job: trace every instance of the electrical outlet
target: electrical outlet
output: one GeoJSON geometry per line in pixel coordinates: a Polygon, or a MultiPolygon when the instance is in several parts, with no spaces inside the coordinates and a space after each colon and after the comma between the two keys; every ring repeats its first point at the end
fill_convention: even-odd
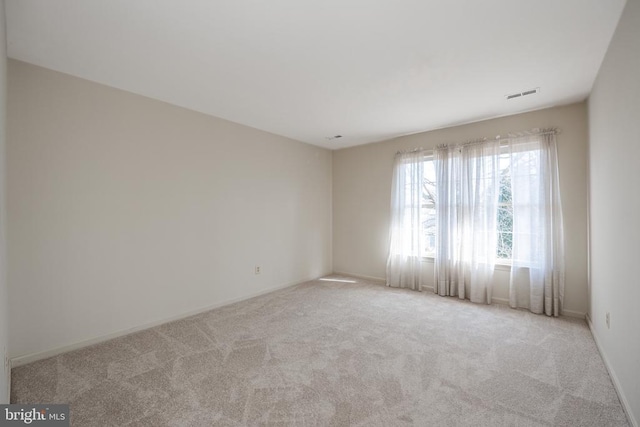
{"type": "Polygon", "coordinates": [[[257,275],[261,274],[261,267],[259,266],[255,266],[255,275],[257,275]]]}
{"type": "Polygon", "coordinates": [[[610,329],[610,313],[608,312],[606,312],[606,324],[608,329],[610,329]]]}

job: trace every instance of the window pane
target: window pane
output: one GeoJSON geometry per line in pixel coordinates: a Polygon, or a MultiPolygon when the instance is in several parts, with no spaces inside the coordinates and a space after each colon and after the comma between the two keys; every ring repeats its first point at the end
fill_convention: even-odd
{"type": "Polygon", "coordinates": [[[435,252],[435,241],[436,235],[435,224],[436,220],[435,201],[435,193],[436,189],[435,184],[435,166],[432,159],[427,159],[424,163],[424,176],[422,196],[422,221],[424,241],[423,246],[423,252],[425,256],[433,256],[435,252]]]}
{"type": "Polygon", "coordinates": [[[498,204],[497,222],[498,236],[496,255],[499,259],[512,259],[513,225],[512,190],[511,182],[510,159],[509,153],[503,153],[500,157],[500,184],[498,204]]]}
{"type": "Polygon", "coordinates": [[[436,191],[435,182],[435,168],[433,160],[429,159],[424,162],[424,170],[423,193],[423,203],[435,204],[435,189],[436,191]]]}
{"type": "Polygon", "coordinates": [[[427,256],[433,255],[435,252],[435,238],[436,234],[435,219],[436,219],[435,206],[432,205],[428,206],[423,206],[422,211],[423,224],[424,248],[424,255],[427,256]]]}
{"type": "Polygon", "coordinates": [[[511,205],[505,205],[498,205],[498,227],[497,258],[502,259],[511,259],[512,255],[513,217],[513,210],[511,205]]]}

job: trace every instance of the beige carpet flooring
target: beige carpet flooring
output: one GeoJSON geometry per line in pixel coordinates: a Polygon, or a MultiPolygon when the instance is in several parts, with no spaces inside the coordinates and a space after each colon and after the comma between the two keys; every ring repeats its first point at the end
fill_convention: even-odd
{"type": "Polygon", "coordinates": [[[331,276],[340,281],[316,280],[111,341],[16,368],[12,372],[12,403],[70,403],[73,426],[241,426],[248,425],[343,426],[627,426],[627,420],[585,321],[566,318],[554,319],[498,305],[486,306],[405,290],[392,289],[363,280],[331,276]]]}

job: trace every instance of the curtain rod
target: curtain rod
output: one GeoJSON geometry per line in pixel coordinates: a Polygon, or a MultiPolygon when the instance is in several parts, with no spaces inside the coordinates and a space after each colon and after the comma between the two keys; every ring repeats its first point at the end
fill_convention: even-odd
{"type": "MultiPolygon", "coordinates": [[[[507,134],[503,136],[499,134],[491,138],[485,137],[478,138],[455,144],[439,144],[435,147],[465,145],[483,142],[491,139],[500,140],[513,139],[527,136],[552,134],[556,135],[562,132],[560,128],[535,128],[528,130],[507,133],[507,134]]],[[[426,149],[421,147],[405,150],[397,150],[396,155],[426,151],[432,151],[434,148],[426,149]]]]}
{"type": "Polygon", "coordinates": [[[494,139],[501,139],[516,138],[525,136],[540,135],[545,135],[552,134],[556,135],[561,133],[561,129],[557,128],[536,128],[528,130],[508,133],[503,137],[500,135],[496,135],[494,139]]]}

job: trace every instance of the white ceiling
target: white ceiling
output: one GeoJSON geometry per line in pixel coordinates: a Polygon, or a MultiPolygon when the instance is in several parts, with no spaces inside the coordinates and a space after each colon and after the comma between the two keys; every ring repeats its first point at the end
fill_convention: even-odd
{"type": "Polygon", "coordinates": [[[587,98],[626,0],[206,0],[6,0],[8,51],[10,57],[327,148],[339,148],[378,141],[402,135],[583,100],[587,98]],[[505,94],[541,87],[541,93],[506,102],[505,94]],[[325,137],[341,133],[342,139],[328,141],[325,137]]]}

